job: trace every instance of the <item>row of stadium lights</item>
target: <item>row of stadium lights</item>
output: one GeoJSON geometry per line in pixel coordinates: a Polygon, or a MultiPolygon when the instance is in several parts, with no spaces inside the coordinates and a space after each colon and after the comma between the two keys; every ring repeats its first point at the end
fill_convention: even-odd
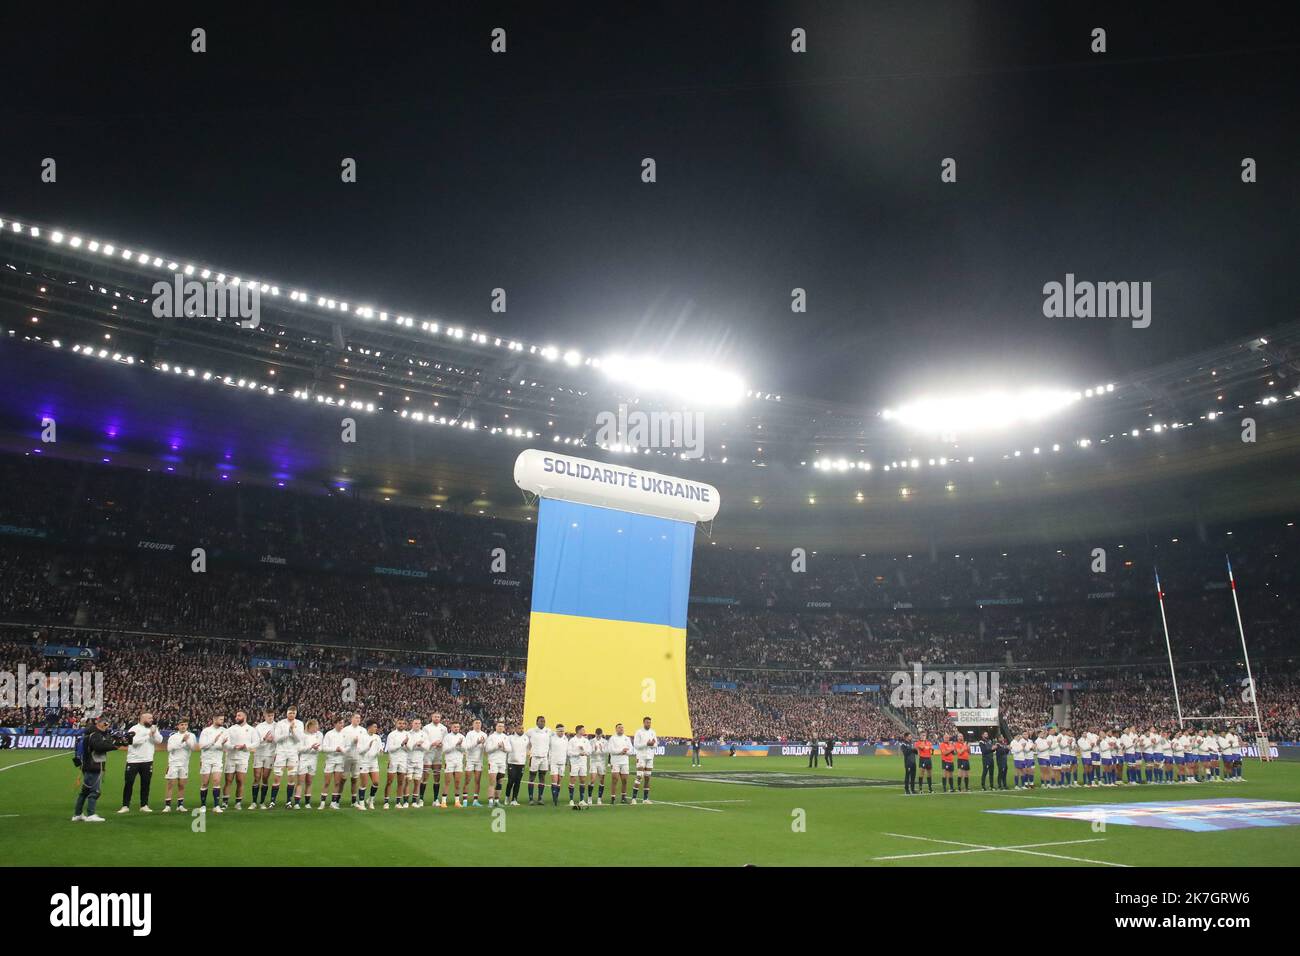
{"type": "MultiPolygon", "coordinates": [[[[122,259],[144,265],[148,264],[174,272],[180,269],[186,276],[193,276],[197,271],[200,278],[206,280],[213,276],[210,269],[197,270],[194,265],[188,264],[181,268],[178,263],[145,253],[122,249],[120,255],[122,259]]],[[[62,245],[66,241],[71,248],[78,249],[85,247],[89,252],[112,256],[119,253],[113,245],[93,240],[85,242],[78,236],[65,237],[61,231],[53,230],[48,237],[52,245],[62,245]]],[[[553,362],[561,356],[555,346],[527,346],[517,341],[492,338],[493,345],[521,352],[526,350],[553,362]]],[[[872,470],[871,462],[850,462],[842,458],[834,460],[823,458],[813,463],[817,470],[845,472],[856,469],[868,472],[872,470]]],[[[451,338],[461,341],[464,337],[464,329],[451,325],[444,329],[436,322],[421,321],[421,330],[437,335],[442,331],[451,338]]],[[[327,405],[345,407],[355,410],[375,411],[374,404],[354,400],[349,402],[337,401],[331,396],[316,395],[317,401],[327,405]]],[[[568,350],[563,355],[564,363],[572,367],[584,364],[597,369],[601,367],[601,359],[592,357],[583,358],[576,350],[568,350]]],[[[203,378],[206,382],[214,379],[229,385],[259,389],[258,383],[204,371],[203,378]]],[[[276,296],[280,294],[279,287],[235,276],[230,278],[229,285],[236,288],[243,282],[276,296]]],[[[349,303],[318,295],[316,302],[318,307],[348,313],[350,308],[349,303]]],[[[448,421],[445,416],[425,416],[420,413],[413,413],[422,416],[414,420],[442,424],[458,424],[467,429],[475,429],[473,421],[458,422],[454,419],[448,421]]],[[[531,438],[536,434],[525,429],[490,427],[489,434],[503,434],[510,437],[531,438]]],[[[1090,398],[1114,391],[1114,384],[1093,387],[1075,393],[1075,398],[1090,398]]],[[[43,235],[39,226],[24,227],[21,223],[13,222],[8,225],[13,232],[39,238],[43,235]]],[[[921,467],[920,459],[895,461],[883,466],[883,471],[921,467]]],[[[1146,430],[1158,434],[1165,430],[1190,427],[1194,422],[1150,425],[1146,430]]],[[[781,395],[751,390],[745,392],[747,398],[781,402],[781,395]]],[[[929,466],[944,467],[961,459],[941,457],[928,459],[929,466]]],[[[307,293],[295,290],[290,293],[291,300],[309,305],[311,297],[307,293]]],[[[413,328],[416,320],[409,316],[398,315],[393,318],[396,325],[413,328]]],[[[614,445],[601,447],[610,452],[636,454],[637,448],[614,445]]],[[[583,439],[553,435],[553,441],[585,446],[583,439]]],[[[356,308],[356,314],[365,319],[373,318],[376,313],[372,307],[365,306],[356,308]]],[[[490,337],[483,333],[474,332],[470,334],[471,342],[486,345],[490,337]]],[[[103,348],[96,350],[87,345],[85,354],[104,359],[109,353],[103,348]]],[[[1255,403],[1262,406],[1276,404],[1279,400],[1277,396],[1268,396],[1255,403]]],[[[1083,450],[1094,443],[1090,438],[1081,438],[1075,444],[1083,450]]],[[[134,357],[120,358],[120,353],[114,353],[114,361],[123,361],[130,365],[136,364],[134,357]]],[[[1022,457],[1020,449],[1002,456],[1004,460],[1022,457]]],[[[1223,413],[1211,412],[1200,419],[1213,421],[1223,413]]],[[[311,396],[306,391],[293,393],[295,398],[307,399],[311,396]]],[[[1128,433],[1129,437],[1138,438],[1142,430],[1134,428],[1128,433]]],[[[226,282],[226,274],[218,272],[214,278],[219,282],[226,282]]],[[[389,318],[387,311],[379,311],[380,321],[387,322],[389,318]]],[[[261,386],[269,394],[276,394],[276,389],[269,386],[261,386]]],[[[127,298],[142,305],[146,303],[128,294],[127,298]]],[[[1300,397],[1300,389],[1285,397],[1300,397]]],[[[1060,444],[1053,444],[1052,452],[1059,452],[1060,444]]],[[[1041,453],[1041,448],[1035,447],[1032,452],[1035,456],[1041,453]]],[[[6,227],[5,221],[0,218],[0,231],[6,227]]],[[[974,456],[967,456],[967,463],[974,463],[974,456]]],[[[409,414],[403,409],[400,417],[407,418],[409,414]]],[[[108,294],[104,287],[99,287],[100,294],[108,294]]],[[[189,377],[195,377],[195,370],[189,369],[189,377]]],[[[174,373],[182,374],[182,369],[176,366],[174,373]]],[[[114,292],[114,297],[121,298],[122,292],[114,292]]],[[[652,449],[639,449],[649,455],[652,449]]],[[[728,459],[723,457],[720,463],[727,463],[728,459]]],[[[687,455],[683,452],[679,457],[686,459],[687,455]]],[[[167,363],[162,363],[165,372],[167,363]]]]}
{"type": "MultiPolygon", "coordinates": [[[[143,265],[150,265],[206,280],[211,279],[236,287],[244,284],[278,297],[281,289],[276,285],[236,276],[227,279],[227,274],[187,264],[182,267],[178,262],[143,252],[138,253],[93,239],[85,241],[78,235],[66,236],[62,231],[52,230],[48,237],[51,244],[104,255],[143,265]]],[[[474,344],[506,349],[513,352],[530,354],[551,362],[560,361],[572,368],[583,365],[595,369],[603,367],[599,357],[584,356],[576,349],[561,350],[554,345],[538,346],[477,332],[469,332],[469,341],[474,344]]],[[[395,326],[414,329],[418,320],[408,315],[394,314],[366,305],[353,308],[348,301],[317,294],[314,298],[316,308],[354,314],[364,320],[378,319],[381,323],[392,322],[395,326]]],[[[465,328],[420,319],[418,328],[432,336],[441,335],[462,342],[466,336],[465,328]]],[[[25,226],[18,222],[8,222],[8,229],[17,234],[41,239],[42,229],[36,226],[25,226]]],[[[299,290],[290,290],[289,299],[302,305],[312,305],[312,294],[299,290]]],[[[778,394],[748,390],[745,397],[779,402],[782,397],[778,394]]],[[[6,229],[6,221],[0,218],[0,230],[6,229]]]]}
{"type": "MultiPolygon", "coordinates": [[[[400,418],[423,424],[449,426],[530,441],[538,436],[537,431],[517,426],[479,426],[472,420],[465,420],[405,409],[395,410],[400,418]]],[[[284,390],[244,377],[238,377],[162,361],[151,367],[159,372],[263,393],[273,397],[284,390]]],[[[294,399],[319,403],[327,406],[371,413],[383,410],[373,402],[341,399],[301,389],[290,393],[294,399]]],[[[71,351],[86,357],[134,366],[138,360],[132,355],[89,344],[73,344],[71,351]]],[[[827,472],[873,471],[872,462],[823,458],[813,461],[814,469],[827,472]]],[[[608,452],[620,454],[655,454],[688,460],[685,452],[676,455],[659,450],[616,445],[597,445],[608,452]]],[[[880,468],[884,472],[899,470],[919,470],[924,466],[921,458],[894,460],[880,468]]],[[[1170,424],[1156,423],[1146,427],[1145,431],[1155,434],[1194,426],[1194,422],[1177,422],[1170,424]]],[[[553,434],[552,443],[583,447],[588,445],[583,438],[553,434]]],[[[944,467],[962,462],[960,457],[938,457],[924,460],[931,467],[944,467]]],[[[1254,403],[1264,407],[1276,404],[1281,400],[1276,396],[1267,396],[1254,403]]],[[[1213,421],[1223,416],[1222,412],[1212,411],[1200,417],[1204,421],[1213,421]]],[[[1082,450],[1093,445],[1093,439],[1083,438],[1074,443],[1082,450]]],[[[1135,428],[1117,437],[1139,438],[1143,430],[1135,428]]],[[[1002,456],[1004,461],[1022,457],[1020,449],[1002,456]]],[[[47,344],[56,349],[63,348],[60,339],[50,339],[47,344]]],[[[1300,397],[1300,388],[1285,396],[1287,400],[1300,397]]],[[[45,342],[40,336],[24,336],[30,341],[45,342]]],[[[1118,436],[1113,433],[1099,442],[1104,444],[1118,436]]],[[[902,497],[908,497],[911,490],[905,488],[899,490],[902,497]]],[[[975,464],[975,456],[966,456],[965,463],[975,464]]],[[[1042,447],[1032,448],[1032,455],[1041,455],[1042,447]]],[[[1060,452],[1061,444],[1051,445],[1052,452],[1060,452]]],[[[729,459],[725,456],[717,462],[725,465],[729,459]]],[[[809,504],[815,504],[815,497],[809,497],[809,504]]]]}
{"type": "MultiPolygon", "coordinates": [[[[813,461],[812,468],[820,471],[846,473],[851,471],[872,472],[873,463],[863,460],[851,461],[845,458],[834,459],[823,457],[813,461]]],[[[1107,438],[1100,439],[1098,443],[1105,444],[1118,438],[1140,438],[1143,432],[1159,435],[1165,432],[1193,427],[1196,422],[1174,422],[1169,424],[1154,423],[1143,428],[1133,428],[1125,432],[1109,434],[1107,438]]],[[[903,469],[917,470],[923,466],[923,460],[916,458],[891,461],[880,468],[884,472],[903,469]]],[[[939,457],[926,460],[929,466],[944,467],[962,462],[961,457],[939,457]]],[[[1278,404],[1282,399],[1274,394],[1257,400],[1254,404],[1263,407],[1278,404]]],[[[1200,416],[1200,421],[1214,421],[1225,416],[1223,411],[1211,411],[1200,416]]],[[[1080,449],[1087,449],[1095,443],[1092,438],[1080,438],[1073,444],[1080,449]]],[[[1022,450],[1018,449],[1001,455],[1002,460],[1012,460],[1023,457],[1022,450]]],[[[1288,400],[1300,397],[1300,387],[1282,397],[1288,400]]],[[[1051,452],[1059,453],[1062,447],[1058,442],[1051,446],[1051,452]]],[[[1041,446],[1034,446],[1031,455],[1040,455],[1043,450],[1041,446]]],[[[974,464],[975,456],[967,456],[964,462],[974,464]]],[[[1244,410],[1246,406],[1238,404],[1236,409],[1244,410]]],[[[1106,391],[1113,391],[1113,385],[1106,386],[1106,391]]],[[[807,461],[800,461],[800,465],[807,466],[807,461]]],[[[1095,394],[1101,394],[1100,387],[1095,394]]]]}

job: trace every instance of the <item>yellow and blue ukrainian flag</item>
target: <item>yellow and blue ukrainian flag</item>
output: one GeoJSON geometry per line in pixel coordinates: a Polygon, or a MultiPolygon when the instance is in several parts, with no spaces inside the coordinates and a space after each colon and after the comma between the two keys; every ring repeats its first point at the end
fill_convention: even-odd
{"type": "Polygon", "coordinates": [[[582,722],[590,733],[598,725],[609,735],[620,721],[630,736],[648,714],[660,736],[691,737],[685,666],[687,610],[695,524],[550,498],[540,499],[525,691],[525,726],[542,714],[551,726],[563,722],[568,730],[582,722]]]}

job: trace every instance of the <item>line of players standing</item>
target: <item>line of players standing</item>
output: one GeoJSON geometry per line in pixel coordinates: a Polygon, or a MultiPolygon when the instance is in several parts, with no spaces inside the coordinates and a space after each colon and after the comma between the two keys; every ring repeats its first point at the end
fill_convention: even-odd
{"type": "MultiPolygon", "coordinates": [[[[1085,731],[1076,737],[1067,729],[1045,728],[1035,733],[1022,733],[1009,741],[1004,737],[991,739],[986,731],[979,742],[984,766],[980,789],[1007,789],[1007,756],[1014,764],[1014,790],[1031,789],[1037,784],[1045,787],[1116,786],[1127,784],[1158,784],[1242,781],[1242,739],[1232,729],[1161,728],[1153,726],[1145,730],[1132,727],[1085,731]],[[994,761],[998,772],[994,783],[994,761]]],[[[943,792],[970,791],[970,746],[961,734],[944,735],[937,746],[924,733],[915,740],[905,736],[902,746],[905,771],[904,792],[921,794],[922,783],[933,794],[933,754],[939,750],[943,792]]]]}
{"type": "MultiPolygon", "coordinates": [[[[552,731],[541,716],[526,733],[521,723],[509,734],[502,720],[487,734],[477,718],[463,731],[458,720],[444,726],[440,713],[433,713],[426,725],[418,718],[396,720],[385,737],[374,720],[363,726],[360,713],[337,719],[331,729],[322,733],[318,720],[300,721],[292,706],[278,722],[273,711],[264,712],[262,722],[251,726],[242,710],[227,727],[224,715],[215,715],[196,737],[183,719],[166,741],[167,761],[164,813],[172,812],[173,793],[177,810],[182,812],[192,753],[199,753],[200,809],[206,811],[211,793],[214,812],[245,808],[245,788],[251,763],[251,809],[274,809],[285,786],[285,808],[310,808],[322,754],[325,759],[317,809],[340,809],[345,782],[350,784],[351,807],[374,810],[383,775],[383,809],[423,808],[428,786],[432,786],[432,806],[451,808],[479,807],[485,756],[487,764],[488,806],[517,806],[525,768],[528,772],[528,804],[542,806],[549,779],[553,806],[557,806],[567,765],[570,806],[577,810],[604,801],[608,772],[611,804],[650,803],[650,782],[657,739],[650,716],[630,739],[620,722],[608,738],[600,727],[590,736],[580,724],[568,736],[562,723],[552,731]],[[629,760],[636,755],[635,783],[628,799],[629,760]],[[386,774],[380,772],[380,754],[387,755],[386,774]]],[[[148,713],[128,733],[128,777],[120,813],[129,812],[133,779],[141,778],[141,810],[150,813],[148,783],[154,750],[164,739],[148,713]]]]}

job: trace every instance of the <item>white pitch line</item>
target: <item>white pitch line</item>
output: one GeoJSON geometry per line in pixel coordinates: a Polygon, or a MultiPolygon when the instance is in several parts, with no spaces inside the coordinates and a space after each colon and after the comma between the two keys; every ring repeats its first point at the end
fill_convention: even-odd
{"type": "Polygon", "coordinates": [[[68,756],[69,754],[65,751],[60,751],[48,756],[0,767],[0,772],[17,768],[26,765],[54,758],[60,756],[68,756]]]}
{"type": "Polygon", "coordinates": [[[712,807],[698,806],[687,803],[682,803],[659,800],[655,800],[652,805],[658,804],[699,810],[707,812],[712,812],[721,813],[725,811],[712,807]]]}
{"type": "Polygon", "coordinates": [[[910,839],[989,851],[1002,851],[1091,864],[1129,868],[1127,864],[1073,857],[1058,854],[1046,853],[1022,847],[1001,847],[947,840],[896,833],[886,833],[885,835],[906,839],[910,839]]]}
{"type": "Polygon", "coordinates": [[[1105,838],[1093,838],[1076,840],[1050,842],[1002,847],[978,847],[971,849],[933,851],[922,853],[885,856],[871,858],[876,861],[885,860],[893,860],[950,855],[958,855],[988,852],[995,852],[1001,850],[1020,850],[1088,843],[1103,842],[1105,838]]]}

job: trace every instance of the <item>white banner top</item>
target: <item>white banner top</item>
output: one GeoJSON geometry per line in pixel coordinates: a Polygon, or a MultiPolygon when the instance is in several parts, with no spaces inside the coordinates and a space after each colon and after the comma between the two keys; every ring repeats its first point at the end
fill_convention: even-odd
{"type": "Polygon", "coordinates": [[[720,499],[717,489],[708,484],[618,465],[588,460],[537,449],[528,449],[519,454],[514,467],[514,480],[520,488],[540,496],[693,523],[712,520],[718,512],[720,499]]]}

